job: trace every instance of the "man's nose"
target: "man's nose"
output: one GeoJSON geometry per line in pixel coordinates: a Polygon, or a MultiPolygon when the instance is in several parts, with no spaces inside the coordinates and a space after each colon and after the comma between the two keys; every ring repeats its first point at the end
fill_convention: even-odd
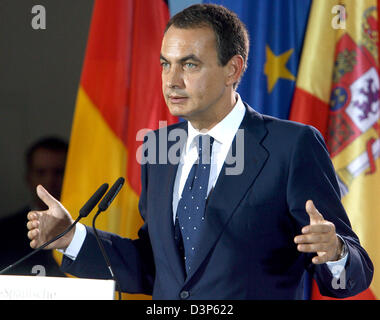
{"type": "Polygon", "coordinates": [[[172,88],[182,88],[184,87],[183,74],[182,70],[178,67],[177,66],[173,66],[168,73],[166,81],[167,87],[172,88]]]}

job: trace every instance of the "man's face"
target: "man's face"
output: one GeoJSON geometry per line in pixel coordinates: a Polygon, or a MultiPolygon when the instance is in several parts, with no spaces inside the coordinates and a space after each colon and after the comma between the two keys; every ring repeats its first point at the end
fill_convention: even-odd
{"type": "Polygon", "coordinates": [[[175,116],[181,117],[190,121],[212,122],[225,107],[228,102],[226,91],[226,67],[220,66],[217,54],[215,35],[212,29],[207,27],[192,29],[181,29],[171,26],[164,36],[161,49],[162,81],[163,91],[164,97],[170,112],[175,116]]]}
{"type": "Polygon", "coordinates": [[[36,195],[35,189],[39,183],[44,186],[52,196],[58,199],[60,198],[63,180],[65,165],[66,155],[66,151],[51,150],[43,148],[38,148],[34,153],[32,157],[30,166],[27,173],[27,181],[33,195],[36,195]]]}

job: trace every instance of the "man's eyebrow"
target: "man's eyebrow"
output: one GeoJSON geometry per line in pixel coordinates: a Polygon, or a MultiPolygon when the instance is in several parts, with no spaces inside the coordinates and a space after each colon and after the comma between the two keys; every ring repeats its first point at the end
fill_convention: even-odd
{"type": "Polygon", "coordinates": [[[180,59],[180,62],[184,62],[189,60],[198,61],[196,62],[201,62],[201,60],[193,54],[189,54],[191,55],[188,55],[180,59]]]}
{"type": "MultiPolygon", "coordinates": [[[[198,62],[202,62],[201,61],[198,57],[193,54],[189,54],[191,55],[188,55],[179,59],[178,61],[182,63],[186,61],[191,60],[198,62]]],[[[164,61],[168,62],[168,61],[161,53],[160,56],[160,60],[164,60],[164,61]]]]}

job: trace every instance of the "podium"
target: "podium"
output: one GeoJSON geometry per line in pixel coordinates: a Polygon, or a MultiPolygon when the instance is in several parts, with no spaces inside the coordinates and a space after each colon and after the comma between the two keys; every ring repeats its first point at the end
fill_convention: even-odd
{"type": "Polygon", "coordinates": [[[0,275],[0,300],[113,300],[115,295],[115,282],[111,280],[85,279],[56,277],[30,276],[12,276],[0,275]]]}

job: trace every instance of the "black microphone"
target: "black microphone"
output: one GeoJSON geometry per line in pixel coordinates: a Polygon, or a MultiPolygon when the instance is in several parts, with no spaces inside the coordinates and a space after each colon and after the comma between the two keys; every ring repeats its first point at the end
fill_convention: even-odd
{"type": "Polygon", "coordinates": [[[121,300],[121,289],[120,284],[113,270],[111,265],[110,260],[99,237],[95,224],[96,219],[100,213],[106,210],[119,192],[123,185],[125,180],[124,178],[120,177],[116,181],[101,201],[98,206],[98,210],[93,219],[92,224],[94,232],[97,242],[110,273],[112,278],[115,282],[118,292],[118,299],[121,300]]]}
{"type": "Polygon", "coordinates": [[[90,213],[106,192],[108,188],[108,184],[106,183],[101,185],[97,190],[79,211],[79,215],[75,221],[63,232],[47,242],[12,264],[0,271],[0,275],[5,273],[22,262],[38,252],[53,242],[62,237],[70,231],[78,223],[81,218],[85,217],[90,213]]]}
{"type": "Polygon", "coordinates": [[[85,204],[80,210],[79,213],[80,217],[87,217],[88,215],[98,203],[103,196],[106,192],[109,186],[107,183],[105,183],[98,188],[98,189],[85,204]]]}
{"type": "Polygon", "coordinates": [[[119,177],[116,181],[112,186],[108,192],[104,197],[100,203],[98,207],[100,211],[101,212],[106,210],[119,192],[123,185],[125,180],[123,177],[119,177]]]}

